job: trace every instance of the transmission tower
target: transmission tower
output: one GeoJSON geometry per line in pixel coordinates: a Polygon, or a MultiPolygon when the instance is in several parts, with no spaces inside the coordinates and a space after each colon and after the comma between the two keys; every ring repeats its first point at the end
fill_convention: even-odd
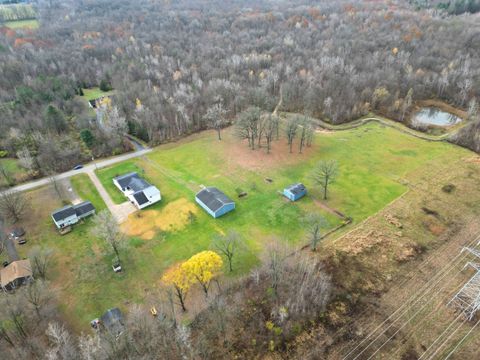
{"type": "MultiPolygon", "coordinates": [[[[451,300],[448,305],[454,307],[460,311],[469,322],[473,319],[477,311],[480,310],[480,264],[475,262],[468,262],[464,268],[468,267],[472,267],[476,272],[469,280],[456,294],[451,300]]],[[[468,252],[480,260],[480,251],[474,248],[464,247],[461,252],[468,252]]]]}

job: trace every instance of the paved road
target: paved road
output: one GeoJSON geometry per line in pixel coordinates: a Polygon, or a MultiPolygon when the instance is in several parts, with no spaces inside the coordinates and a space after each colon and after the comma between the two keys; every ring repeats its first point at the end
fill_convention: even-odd
{"type": "MultiPolygon", "coordinates": [[[[121,155],[107,159],[98,161],[85,165],[84,168],[77,170],[72,170],[56,175],[55,179],[59,180],[71,177],[78,174],[85,173],[93,172],[96,168],[100,168],[109,166],[114,164],[120,162],[130,159],[142,156],[152,151],[152,149],[144,149],[139,151],[138,151],[121,155]]],[[[9,190],[20,191],[24,191],[29,190],[45,185],[49,184],[51,180],[48,178],[43,178],[37,180],[16,186],[9,189],[9,190]]]]}

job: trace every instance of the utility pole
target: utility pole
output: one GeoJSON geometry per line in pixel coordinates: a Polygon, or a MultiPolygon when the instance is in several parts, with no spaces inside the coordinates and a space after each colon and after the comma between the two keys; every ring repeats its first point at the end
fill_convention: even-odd
{"type": "MultiPolygon", "coordinates": [[[[469,322],[475,317],[477,311],[480,310],[480,263],[474,262],[468,262],[463,269],[470,267],[474,269],[475,273],[456,294],[450,301],[448,305],[458,309],[469,322]]],[[[467,252],[474,256],[478,260],[480,260],[480,251],[475,248],[464,247],[461,252],[467,252]]],[[[478,242],[477,246],[480,245],[478,242]]]]}

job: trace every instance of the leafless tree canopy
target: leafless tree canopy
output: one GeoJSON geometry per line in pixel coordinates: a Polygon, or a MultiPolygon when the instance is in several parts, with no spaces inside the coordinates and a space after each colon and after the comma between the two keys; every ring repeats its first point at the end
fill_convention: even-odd
{"type": "Polygon", "coordinates": [[[13,223],[17,222],[24,216],[27,209],[28,204],[24,196],[21,192],[8,190],[0,193],[0,215],[9,221],[13,223]]]}
{"type": "Polygon", "coordinates": [[[478,11],[472,1],[456,0],[454,8],[442,10],[438,1],[411,1],[395,0],[389,3],[366,1],[251,1],[159,1],[98,0],[94,1],[39,1],[37,7],[42,28],[34,35],[17,32],[0,32],[0,98],[2,121],[0,125],[0,145],[12,155],[18,154],[26,168],[42,172],[38,165],[43,157],[52,162],[58,171],[90,156],[89,151],[99,155],[122,151],[121,135],[126,131],[152,143],[158,143],[212,126],[218,129],[220,116],[211,117],[212,109],[222,107],[227,122],[251,105],[271,112],[282,98],[280,110],[297,111],[339,123],[360,117],[373,109],[399,120],[404,119],[416,100],[439,98],[459,107],[467,108],[470,100],[479,96],[479,38],[473,25],[477,19],[470,15],[459,17],[446,15],[478,11]],[[105,121],[93,118],[82,95],[83,89],[95,86],[115,90],[112,106],[105,109],[105,121]],[[85,150],[78,135],[81,131],[89,149],[85,150]]]}

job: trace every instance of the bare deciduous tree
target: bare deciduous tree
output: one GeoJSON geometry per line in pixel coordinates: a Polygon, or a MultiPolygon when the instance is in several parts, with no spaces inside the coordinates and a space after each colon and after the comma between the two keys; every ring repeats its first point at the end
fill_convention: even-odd
{"type": "Polygon", "coordinates": [[[126,238],[124,234],[121,230],[116,220],[111,213],[107,210],[103,210],[97,214],[94,218],[94,223],[95,225],[92,230],[93,234],[103,240],[108,247],[112,250],[115,256],[117,261],[120,261],[120,252],[126,245],[126,238]]]}
{"type": "Polygon", "coordinates": [[[296,116],[288,119],[285,129],[285,133],[289,147],[290,154],[291,152],[292,154],[292,148],[294,139],[297,133],[298,127],[298,123],[299,118],[296,116]]]}
{"type": "Polygon", "coordinates": [[[337,161],[333,160],[323,160],[318,163],[313,170],[311,174],[311,178],[316,185],[320,186],[323,192],[323,199],[326,200],[327,198],[327,194],[329,185],[333,183],[336,179],[338,175],[338,165],[337,161]]]}
{"type": "Polygon", "coordinates": [[[27,209],[28,205],[26,200],[22,193],[18,191],[8,190],[0,193],[0,214],[5,218],[14,223],[18,222],[24,215],[27,209]]]}
{"type": "Polygon", "coordinates": [[[35,278],[47,279],[47,272],[53,257],[53,250],[46,248],[42,248],[39,246],[35,246],[29,251],[28,256],[31,262],[32,266],[32,270],[35,278]]]}
{"type": "Polygon", "coordinates": [[[41,310],[44,306],[48,304],[52,297],[52,289],[49,288],[48,283],[42,280],[38,279],[31,282],[26,286],[25,291],[26,299],[31,305],[34,309],[37,316],[41,321],[42,318],[41,310]]]}
{"type": "Polygon", "coordinates": [[[213,105],[208,108],[206,113],[204,117],[210,125],[210,127],[216,130],[218,136],[218,140],[221,140],[221,130],[224,125],[225,127],[226,119],[226,115],[227,111],[223,107],[222,103],[218,103],[213,105]]]}
{"type": "Polygon", "coordinates": [[[307,227],[308,239],[310,243],[312,251],[316,251],[319,243],[321,241],[322,237],[321,231],[322,227],[326,225],[326,220],[318,214],[314,213],[309,213],[304,220],[307,227]]]}
{"type": "Polygon", "coordinates": [[[226,257],[229,267],[229,271],[232,272],[233,270],[233,259],[237,252],[241,247],[241,238],[239,234],[231,229],[226,235],[219,235],[214,238],[213,243],[213,247],[226,257]]]}

